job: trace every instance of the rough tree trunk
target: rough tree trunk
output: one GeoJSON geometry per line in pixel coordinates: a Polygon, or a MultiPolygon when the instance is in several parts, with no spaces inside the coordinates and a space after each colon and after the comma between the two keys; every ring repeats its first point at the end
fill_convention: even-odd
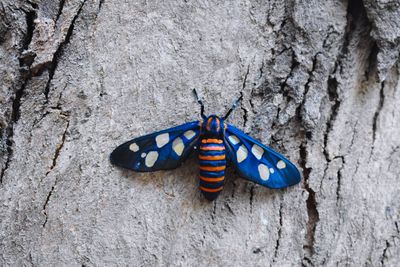
{"type": "Polygon", "coordinates": [[[279,1],[178,1],[0,0],[1,107],[0,266],[94,266],[115,265],[250,266],[343,266],[396,266],[400,260],[400,92],[399,75],[400,5],[398,1],[375,0],[279,1]],[[226,186],[217,201],[211,203],[203,199],[198,189],[198,172],[195,157],[176,170],[142,174],[121,170],[110,165],[108,157],[114,147],[130,138],[199,118],[199,109],[190,93],[195,86],[205,98],[207,113],[221,114],[242,91],[244,98],[241,108],[236,110],[230,122],[284,154],[299,166],[303,175],[302,183],[286,190],[270,190],[239,178],[232,170],[228,171],[226,186]]]}

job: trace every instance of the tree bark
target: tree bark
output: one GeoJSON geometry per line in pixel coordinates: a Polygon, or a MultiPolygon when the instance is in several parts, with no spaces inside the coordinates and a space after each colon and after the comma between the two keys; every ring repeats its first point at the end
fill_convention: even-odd
{"type": "Polygon", "coordinates": [[[192,1],[30,0],[1,0],[0,5],[1,142],[0,211],[0,266],[107,266],[112,265],[249,266],[397,266],[400,261],[400,105],[400,5],[398,1],[376,0],[278,1],[192,1]],[[196,87],[206,101],[206,113],[223,114],[241,92],[245,98],[230,119],[231,123],[285,155],[303,171],[300,185],[282,190],[271,190],[242,179],[229,168],[224,190],[215,202],[207,202],[198,190],[198,169],[196,159],[192,158],[176,170],[141,174],[119,169],[111,165],[108,159],[113,148],[131,138],[199,118],[199,108],[190,93],[196,87]]]}

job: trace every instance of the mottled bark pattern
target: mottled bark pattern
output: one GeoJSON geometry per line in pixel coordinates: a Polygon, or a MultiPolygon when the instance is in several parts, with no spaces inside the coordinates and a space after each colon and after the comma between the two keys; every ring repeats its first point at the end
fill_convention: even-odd
{"type": "Polygon", "coordinates": [[[0,171],[0,266],[102,266],[117,265],[248,266],[396,266],[400,261],[400,87],[399,81],[400,5],[398,1],[376,0],[331,0],[321,1],[267,0],[211,1],[1,0],[0,5],[0,171]],[[228,167],[224,189],[215,203],[205,200],[198,189],[198,168],[195,156],[177,170],[140,174],[113,167],[107,159],[113,148],[133,137],[199,118],[199,109],[191,94],[191,88],[198,88],[206,102],[206,113],[222,114],[242,92],[244,97],[241,105],[230,118],[230,122],[288,157],[302,169],[303,179],[301,184],[285,190],[270,190],[241,179],[228,167]]]}

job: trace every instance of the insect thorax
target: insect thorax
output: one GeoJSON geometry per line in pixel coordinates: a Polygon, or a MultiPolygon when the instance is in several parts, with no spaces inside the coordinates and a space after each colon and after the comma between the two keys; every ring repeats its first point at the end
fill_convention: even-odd
{"type": "Polygon", "coordinates": [[[206,118],[202,124],[202,132],[204,137],[223,137],[224,131],[224,120],[215,115],[210,115],[210,116],[206,118]]]}

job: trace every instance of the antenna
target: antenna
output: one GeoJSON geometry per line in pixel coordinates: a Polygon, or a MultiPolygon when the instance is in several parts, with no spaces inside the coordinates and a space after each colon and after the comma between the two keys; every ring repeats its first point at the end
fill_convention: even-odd
{"type": "Polygon", "coordinates": [[[243,97],[243,94],[244,93],[240,92],[240,96],[237,100],[233,102],[232,106],[228,111],[224,117],[224,120],[226,120],[233,110],[238,106],[241,101],[243,97]]]}
{"type": "Polygon", "coordinates": [[[198,95],[196,89],[193,89],[193,93],[196,99],[196,100],[201,107],[201,115],[203,119],[207,116],[204,115],[204,105],[202,101],[198,95]]]}

